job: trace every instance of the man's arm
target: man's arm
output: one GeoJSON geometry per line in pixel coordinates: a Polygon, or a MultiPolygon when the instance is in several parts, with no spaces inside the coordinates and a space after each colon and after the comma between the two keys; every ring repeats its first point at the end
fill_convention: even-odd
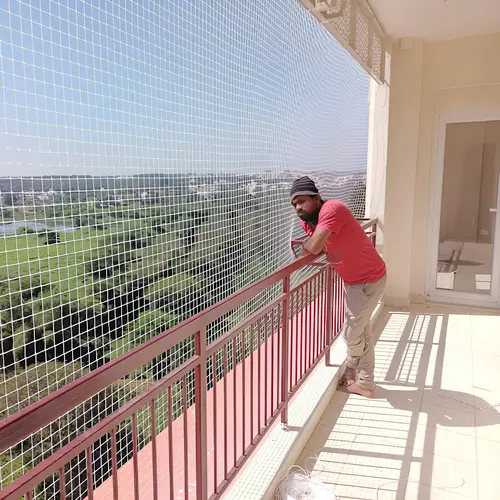
{"type": "Polygon", "coordinates": [[[328,239],[332,233],[325,229],[316,229],[312,235],[302,246],[305,253],[308,254],[318,255],[325,247],[328,239]]]}

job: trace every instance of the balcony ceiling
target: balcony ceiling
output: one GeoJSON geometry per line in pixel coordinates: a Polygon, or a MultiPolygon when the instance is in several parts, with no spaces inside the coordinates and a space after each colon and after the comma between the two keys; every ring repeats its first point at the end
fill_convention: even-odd
{"type": "Polygon", "coordinates": [[[385,33],[395,38],[416,37],[437,41],[500,32],[500,0],[367,0],[385,33]]]}

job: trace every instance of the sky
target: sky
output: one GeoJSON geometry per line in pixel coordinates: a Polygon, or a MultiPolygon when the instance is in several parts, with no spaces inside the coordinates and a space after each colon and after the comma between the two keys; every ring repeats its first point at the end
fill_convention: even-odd
{"type": "Polygon", "coordinates": [[[37,175],[128,175],[153,172],[213,172],[350,171],[366,169],[368,122],[368,75],[325,29],[295,0],[272,2],[265,0],[4,0],[0,5],[0,176],[37,175]]]}

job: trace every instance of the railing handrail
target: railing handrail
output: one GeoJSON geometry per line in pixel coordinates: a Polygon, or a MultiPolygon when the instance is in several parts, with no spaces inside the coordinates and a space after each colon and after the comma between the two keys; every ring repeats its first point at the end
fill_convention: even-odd
{"type": "Polygon", "coordinates": [[[139,346],[120,356],[8,417],[0,422],[0,453],[48,425],[79,405],[135,370],[157,357],[158,353],[165,352],[230,311],[243,304],[265,289],[277,284],[297,270],[314,262],[319,256],[307,255],[277,270],[269,275],[238,291],[214,305],[145,342],[139,346]]]}
{"type": "Polygon", "coordinates": [[[357,220],[361,223],[361,227],[366,230],[367,229],[378,224],[378,218],[358,218],[357,220]]]}

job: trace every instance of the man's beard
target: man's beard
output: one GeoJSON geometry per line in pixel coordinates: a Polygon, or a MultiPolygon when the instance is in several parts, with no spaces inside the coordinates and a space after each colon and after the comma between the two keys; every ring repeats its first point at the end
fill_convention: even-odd
{"type": "Polygon", "coordinates": [[[316,213],[312,214],[303,214],[300,218],[306,223],[310,225],[317,225],[319,217],[319,210],[317,210],[316,213]]]}

